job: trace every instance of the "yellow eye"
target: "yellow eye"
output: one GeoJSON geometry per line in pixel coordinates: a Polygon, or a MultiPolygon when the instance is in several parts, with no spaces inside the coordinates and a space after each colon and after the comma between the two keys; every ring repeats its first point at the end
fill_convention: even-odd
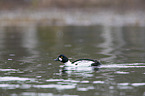
{"type": "Polygon", "coordinates": [[[63,58],[63,56],[60,57],[63,58]]]}

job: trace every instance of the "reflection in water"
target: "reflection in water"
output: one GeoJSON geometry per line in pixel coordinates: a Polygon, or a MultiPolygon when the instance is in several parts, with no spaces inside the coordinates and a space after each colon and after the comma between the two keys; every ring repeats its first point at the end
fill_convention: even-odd
{"type": "Polygon", "coordinates": [[[90,74],[99,70],[99,67],[94,66],[90,67],[70,67],[66,66],[68,67],[64,66],[60,66],[62,67],[60,70],[61,75],[68,75],[69,78],[72,74],[73,75],[80,76],[84,78],[91,77],[94,75],[92,74],[90,74]]]}
{"type": "Polygon", "coordinates": [[[67,66],[59,66],[62,67],[60,71],[63,72],[70,71],[83,72],[91,72],[98,71],[100,66],[89,66],[91,67],[85,66],[77,67],[71,66],[73,67],[69,66],[71,67],[67,66]]]}
{"type": "Polygon", "coordinates": [[[100,53],[102,54],[109,55],[109,59],[107,56],[106,60],[104,57],[105,61],[107,61],[112,62],[109,60],[113,60],[115,57],[116,56],[112,54],[113,48],[115,48],[111,46],[113,46],[113,40],[111,27],[107,26],[105,26],[104,28],[103,26],[102,37],[104,38],[104,42],[100,44],[100,47],[103,49],[100,53]]]}
{"type": "MultiPolygon", "coordinates": [[[[2,27],[0,27],[0,50],[4,49],[3,48],[2,44],[4,43],[4,30],[3,32],[4,28],[2,27]]],[[[1,51],[0,53],[1,55],[1,51]]]]}
{"type": "Polygon", "coordinates": [[[102,50],[103,53],[101,54],[108,54],[108,55],[112,52],[113,48],[112,50],[113,42],[113,40],[111,27],[107,26],[104,26],[103,29],[102,33],[103,31],[102,36],[104,39],[104,44],[103,42],[100,46],[104,48],[103,52],[102,50]]]}
{"type": "MultiPolygon", "coordinates": [[[[32,62],[32,59],[30,58],[34,58],[35,55],[35,57],[40,54],[37,53],[39,52],[34,49],[37,47],[37,46],[36,30],[35,30],[36,28],[31,26],[32,27],[7,27],[3,28],[0,32],[1,39],[0,41],[1,47],[0,47],[2,51],[1,52],[1,58],[3,58],[7,62],[9,61],[11,63],[14,61],[32,62]]],[[[16,68],[17,66],[13,64],[14,65],[8,64],[10,65],[6,66],[7,68],[8,66],[11,67],[16,68]]]]}
{"type": "Polygon", "coordinates": [[[38,41],[37,36],[37,31],[35,27],[36,26],[30,26],[26,28],[25,27],[23,34],[24,32],[22,39],[23,37],[22,46],[28,50],[29,52],[29,53],[33,54],[38,55],[38,51],[35,50],[36,47],[37,49],[37,43],[38,43],[37,39],[38,41]]]}
{"type": "Polygon", "coordinates": [[[66,27],[62,26],[63,27],[58,26],[44,27],[28,26],[30,27],[0,27],[0,73],[1,77],[0,82],[0,95],[5,96],[24,96],[28,95],[32,96],[41,95],[47,95],[58,96],[62,95],[73,96],[86,96],[84,95],[93,96],[129,96],[127,95],[136,96],[144,96],[145,80],[144,76],[145,74],[144,70],[145,54],[145,47],[144,43],[145,37],[145,28],[129,27],[120,27],[98,26],[87,26],[85,27],[81,26],[77,27],[73,26],[66,27]],[[101,60],[102,65],[98,68],[88,67],[75,68],[69,67],[62,67],[62,65],[57,63],[52,60],[59,54],[66,54],[74,60],[80,58],[85,58],[96,59],[101,60]]]}

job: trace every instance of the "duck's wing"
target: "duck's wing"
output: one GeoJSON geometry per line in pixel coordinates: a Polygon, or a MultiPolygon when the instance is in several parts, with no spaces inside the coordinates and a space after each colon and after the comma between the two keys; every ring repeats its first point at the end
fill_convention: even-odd
{"type": "Polygon", "coordinates": [[[80,61],[95,61],[91,59],[79,59],[72,62],[73,63],[80,61]]]}
{"type": "Polygon", "coordinates": [[[101,64],[96,60],[88,59],[79,59],[71,63],[79,66],[97,66],[101,64]]]}

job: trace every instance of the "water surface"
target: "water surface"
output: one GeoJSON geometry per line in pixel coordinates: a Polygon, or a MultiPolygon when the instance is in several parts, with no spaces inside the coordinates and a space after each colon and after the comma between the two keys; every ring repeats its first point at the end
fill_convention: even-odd
{"type": "Polygon", "coordinates": [[[10,26],[8,27],[0,27],[0,95],[3,96],[145,96],[145,59],[145,43],[144,45],[145,37],[145,27],[120,27],[98,26],[69,26],[65,26],[57,27],[59,26],[43,27],[38,26],[20,27],[16,27],[10,26]],[[72,61],[81,58],[85,58],[98,59],[103,64],[99,68],[87,67],[76,68],[70,67],[63,67],[63,64],[53,61],[59,54],[64,54],[69,57],[72,61]]]}

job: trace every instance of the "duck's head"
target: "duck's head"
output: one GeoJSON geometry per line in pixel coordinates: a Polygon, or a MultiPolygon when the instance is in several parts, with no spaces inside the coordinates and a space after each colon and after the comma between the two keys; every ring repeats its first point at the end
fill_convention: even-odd
{"type": "Polygon", "coordinates": [[[67,57],[63,55],[59,55],[56,59],[53,60],[58,61],[59,61],[63,63],[64,63],[68,62],[68,58],[67,57]]]}

